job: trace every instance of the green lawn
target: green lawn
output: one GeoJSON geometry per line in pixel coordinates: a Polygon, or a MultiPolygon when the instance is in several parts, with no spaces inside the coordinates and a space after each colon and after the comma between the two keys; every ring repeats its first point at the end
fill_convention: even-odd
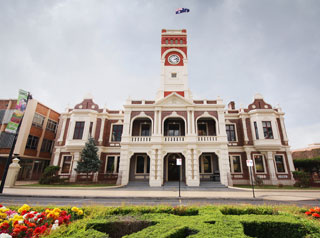
{"type": "MultiPolygon", "coordinates": [[[[263,185],[261,186],[254,186],[255,189],[286,189],[291,190],[289,189],[296,190],[294,189],[303,190],[320,190],[320,187],[316,187],[300,188],[292,186],[282,186],[282,187],[271,185],[263,185]]],[[[252,186],[250,185],[234,185],[234,187],[245,188],[250,188],[251,190],[252,186]]]]}
{"type": "Polygon", "coordinates": [[[131,207],[92,207],[84,208],[85,212],[85,218],[77,221],[66,227],[62,227],[52,233],[49,237],[53,238],[64,237],[75,237],[98,238],[111,237],[141,238],[145,237],[152,238],[205,238],[214,237],[225,238],[230,237],[285,238],[320,237],[320,224],[318,220],[307,218],[304,214],[304,209],[293,207],[244,206],[240,205],[236,206],[217,206],[195,207],[175,207],[165,206],[145,207],[141,206],[131,207]]]}
{"type": "Polygon", "coordinates": [[[49,185],[43,184],[30,184],[20,185],[18,186],[31,187],[106,187],[117,186],[113,184],[75,184],[69,183],[71,184],[53,184],[49,185]]]}

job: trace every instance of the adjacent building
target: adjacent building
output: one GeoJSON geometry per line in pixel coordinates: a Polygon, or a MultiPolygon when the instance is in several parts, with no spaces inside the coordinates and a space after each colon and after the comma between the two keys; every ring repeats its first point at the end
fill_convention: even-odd
{"type": "MultiPolygon", "coordinates": [[[[20,160],[21,169],[18,176],[19,181],[27,179],[37,180],[43,171],[50,163],[57,128],[60,114],[32,98],[28,103],[20,129],[15,148],[14,153],[20,160]]],[[[5,100],[0,100],[0,176],[2,177],[4,168],[11,148],[14,136],[13,134],[5,132],[6,127],[11,118],[16,106],[17,100],[13,99],[9,99],[5,100]]]]}
{"type": "Polygon", "coordinates": [[[255,178],[260,177],[265,184],[278,184],[291,185],[294,181],[291,173],[294,169],[287,135],[284,123],[284,114],[279,107],[276,108],[265,102],[260,94],[255,95],[253,102],[246,107],[236,109],[235,102],[230,102],[227,107],[221,98],[207,99],[194,99],[188,85],[188,72],[187,35],[186,30],[163,30],[161,36],[161,84],[154,100],[136,100],[128,99],[124,106],[124,110],[113,111],[100,107],[94,103],[91,96],[86,96],[81,103],[61,114],[54,154],[52,163],[61,167],[60,174],[67,177],[72,181],[76,181],[79,177],[74,170],[81,158],[80,153],[90,135],[96,139],[102,164],[100,171],[91,179],[100,180],[107,179],[109,175],[116,174],[121,184],[125,185],[133,181],[141,181],[148,182],[150,186],[162,186],[168,182],[178,180],[180,176],[187,186],[200,186],[202,182],[211,181],[226,185],[239,184],[250,184],[250,178],[246,160],[253,160],[253,173],[255,178]],[[181,166],[177,165],[178,157],[181,161],[181,166]]]}

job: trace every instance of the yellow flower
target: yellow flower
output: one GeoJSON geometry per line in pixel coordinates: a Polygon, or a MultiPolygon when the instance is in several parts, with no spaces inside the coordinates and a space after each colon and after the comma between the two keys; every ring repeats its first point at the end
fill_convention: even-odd
{"type": "Polygon", "coordinates": [[[0,217],[1,219],[5,219],[7,216],[7,214],[2,212],[0,212],[0,217]]]}
{"type": "Polygon", "coordinates": [[[50,213],[50,209],[46,209],[45,212],[46,213],[50,213]]]}
{"type": "Polygon", "coordinates": [[[58,208],[54,208],[53,211],[53,212],[57,213],[56,212],[60,213],[62,211],[58,208]]]}
{"type": "Polygon", "coordinates": [[[83,215],[83,210],[80,209],[78,212],[79,217],[81,215],[83,215]]]}
{"type": "Polygon", "coordinates": [[[9,209],[4,207],[2,207],[1,209],[0,207],[0,212],[4,212],[3,213],[7,211],[9,211],[9,209]]]}
{"type": "Polygon", "coordinates": [[[76,207],[72,207],[71,211],[72,210],[74,212],[78,212],[80,210],[76,207]]]}
{"type": "Polygon", "coordinates": [[[32,208],[28,205],[26,204],[25,204],[20,208],[19,208],[18,212],[21,213],[23,212],[21,211],[25,211],[23,210],[28,211],[32,208]]]}

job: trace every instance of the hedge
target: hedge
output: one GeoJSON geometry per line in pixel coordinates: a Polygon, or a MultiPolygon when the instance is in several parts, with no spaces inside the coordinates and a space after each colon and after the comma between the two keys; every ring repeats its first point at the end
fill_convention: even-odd
{"type": "Polygon", "coordinates": [[[156,207],[91,207],[85,208],[86,213],[86,217],[80,221],[75,222],[66,227],[62,227],[52,233],[49,237],[53,238],[62,237],[85,237],[89,238],[93,237],[100,238],[109,236],[115,238],[121,237],[130,238],[152,237],[163,238],[181,238],[188,237],[192,238],[227,237],[254,237],[263,238],[267,237],[280,238],[320,237],[320,230],[319,221],[309,219],[303,214],[301,209],[297,208],[283,211],[279,208],[264,206],[224,206],[186,207],[154,206],[156,207]],[[175,214],[178,209],[179,213],[175,214]]]}

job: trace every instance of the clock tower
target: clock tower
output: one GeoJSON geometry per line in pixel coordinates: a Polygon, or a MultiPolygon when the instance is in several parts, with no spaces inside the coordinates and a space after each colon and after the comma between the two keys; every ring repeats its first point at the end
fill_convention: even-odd
{"type": "Polygon", "coordinates": [[[161,85],[157,95],[157,100],[158,100],[167,96],[174,92],[186,98],[187,99],[191,99],[191,93],[188,87],[188,78],[187,65],[188,61],[187,54],[187,33],[185,29],[181,30],[171,30],[163,29],[161,36],[161,85]]]}

